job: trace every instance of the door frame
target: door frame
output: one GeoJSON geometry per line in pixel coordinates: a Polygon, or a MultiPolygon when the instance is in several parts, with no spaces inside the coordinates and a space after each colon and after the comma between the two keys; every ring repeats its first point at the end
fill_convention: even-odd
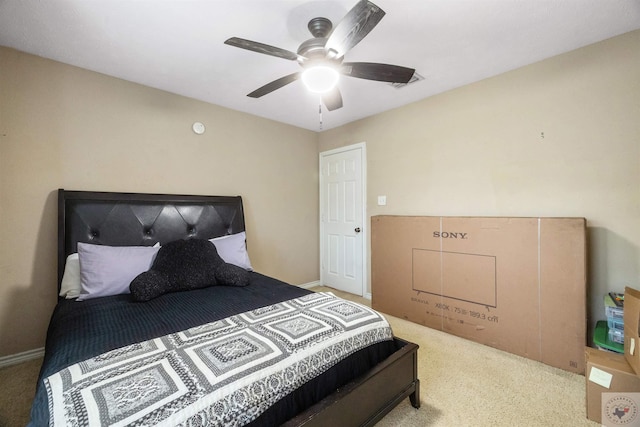
{"type": "Polygon", "coordinates": [[[319,209],[320,251],[320,284],[324,286],[325,272],[324,263],[325,251],[324,224],[322,216],[324,211],[324,197],[325,189],[323,183],[323,164],[326,157],[348,151],[359,150],[361,157],[361,193],[362,197],[361,226],[361,242],[360,249],[362,253],[362,269],[361,273],[362,281],[361,285],[360,296],[365,296],[368,283],[368,254],[366,250],[368,239],[367,206],[367,193],[366,189],[367,185],[367,164],[366,141],[325,151],[319,153],[319,209]]]}

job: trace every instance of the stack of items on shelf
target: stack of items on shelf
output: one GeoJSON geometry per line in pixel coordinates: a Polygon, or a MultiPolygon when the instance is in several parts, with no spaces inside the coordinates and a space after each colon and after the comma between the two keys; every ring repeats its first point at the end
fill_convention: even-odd
{"type": "Polygon", "coordinates": [[[594,342],[598,348],[620,353],[624,352],[624,293],[609,292],[604,298],[605,312],[607,321],[597,321],[594,337],[594,342]]]}
{"type": "Polygon", "coordinates": [[[605,308],[607,319],[608,335],[608,339],[616,343],[624,344],[624,293],[617,293],[611,292],[605,296],[605,308]]]}

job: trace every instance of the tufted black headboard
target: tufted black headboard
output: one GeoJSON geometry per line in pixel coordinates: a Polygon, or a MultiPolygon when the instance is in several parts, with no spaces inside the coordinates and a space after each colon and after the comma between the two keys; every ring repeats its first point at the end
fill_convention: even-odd
{"type": "Polygon", "coordinates": [[[77,243],[81,242],[117,246],[132,246],[162,244],[175,240],[189,238],[200,238],[207,239],[242,232],[245,228],[242,200],[240,196],[208,196],[69,191],[60,188],[58,192],[58,289],[60,286],[67,256],[77,251],[77,243]]]}

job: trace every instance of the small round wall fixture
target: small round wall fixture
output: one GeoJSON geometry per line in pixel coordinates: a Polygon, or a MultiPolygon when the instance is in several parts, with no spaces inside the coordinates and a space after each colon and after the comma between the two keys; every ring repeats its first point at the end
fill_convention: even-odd
{"type": "Polygon", "coordinates": [[[195,134],[202,135],[205,131],[205,127],[203,123],[199,122],[195,122],[194,124],[193,122],[192,128],[195,134]]]}

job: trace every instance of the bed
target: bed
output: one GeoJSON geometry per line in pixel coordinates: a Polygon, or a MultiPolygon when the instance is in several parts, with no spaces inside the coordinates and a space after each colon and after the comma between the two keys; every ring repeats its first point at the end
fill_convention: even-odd
{"type": "MultiPolygon", "coordinates": [[[[46,338],[45,355],[31,412],[31,426],[53,425],[227,425],[346,426],[373,425],[407,397],[416,409],[420,406],[417,372],[417,345],[393,336],[384,336],[374,311],[339,299],[329,293],[314,293],[253,271],[249,261],[236,251],[224,256],[225,265],[240,264],[249,283],[242,286],[210,286],[177,292],[168,292],[142,302],[134,301],[131,294],[84,296],[84,301],[60,297],[52,315],[46,338]],[[333,310],[322,325],[323,331],[311,334],[331,344],[320,353],[306,336],[287,337],[291,342],[265,343],[261,354],[235,362],[229,358],[210,362],[211,341],[233,340],[236,349],[239,333],[258,348],[264,338],[255,331],[282,338],[273,320],[299,315],[316,322],[316,313],[329,310],[333,310]],[[130,406],[145,400],[144,392],[153,389],[155,393],[142,417],[129,407],[114,409],[108,406],[115,392],[105,393],[110,379],[150,371],[158,366],[163,369],[156,379],[164,385],[144,388],[148,378],[127,390],[130,406]],[[359,324],[368,325],[367,340],[354,333],[340,342],[325,338],[336,323],[336,306],[352,315],[358,311],[359,324]],[[284,365],[284,356],[272,356],[287,346],[304,349],[292,365],[284,365]],[[190,397],[208,387],[214,390],[218,400],[190,397]],[[246,386],[220,398],[220,390],[230,387],[231,382],[246,386]],[[328,353],[342,353],[338,361],[322,360],[328,353]],[[194,358],[188,362],[171,359],[177,353],[194,358]],[[187,409],[175,407],[177,400],[191,402],[187,409]],[[237,404],[242,413],[231,416],[237,404]],[[241,323],[251,324],[249,329],[239,329],[241,323]]],[[[66,280],[64,273],[73,255],[87,247],[114,248],[144,247],[145,253],[156,247],[169,247],[171,242],[215,239],[213,244],[242,237],[242,249],[246,257],[244,213],[241,197],[147,194],[69,191],[60,189],[58,193],[58,291],[66,280]]]]}

